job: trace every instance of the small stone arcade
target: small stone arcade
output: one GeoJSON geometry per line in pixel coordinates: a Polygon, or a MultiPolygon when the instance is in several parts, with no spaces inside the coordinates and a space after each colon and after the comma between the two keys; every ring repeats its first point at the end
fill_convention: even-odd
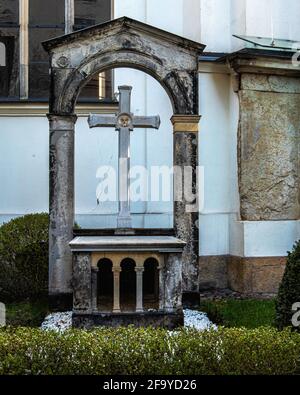
{"type": "Polygon", "coordinates": [[[182,307],[182,251],[185,244],[174,237],[166,236],[114,236],[94,237],[77,237],[70,243],[74,258],[73,284],[74,288],[73,317],[73,326],[86,328],[96,325],[107,325],[111,326],[132,324],[141,325],[162,326],[170,328],[183,324],[182,307]]]}
{"type": "MultiPolygon", "coordinates": [[[[148,73],[158,81],[169,95],[174,111],[170,124],[174,132],[174,166],[184,170],[185,166],[192,168],[192,188],[196,197],[197,185],[198,141],[198,77],[197,72],[198,58],[204,49],[202,45],[137,21],[125,17],[48,41],[43,44],[50,57],[51,81],[50,112],[48,116],[50,124],[50,190],[49,291],[52,308],[58,310],[67,310],[73,300],[73,326],[83,328],[102,325],[112,326],[134,324],[138,326],[161,326],[172,328],[183,324],[182,296],[191,297],[198,294],[199,275],[198,262],[198,221],[197,198],[193,201],[182,200],[174,202],[174,228],[169,230],[149,229],[133,229],[130,212],[129,180],[130,158],[130,135],[133,129],[141,127],[159,129],[160,121],[158,116],[148,117],[137,117],[131,113],[130,104],[131,86],[120,86],[119,112],[114,116],[89,116],[90,128],[113,127],[119,134],[119,210],[117,230],[74,231],[74,147],[76,115],[74,111],[77,98],[81,89],[92,76],[105,70],[120,67],[134,68],[148,73]]],[[[174,190],[182,187],[182,179],[174,178],[174,190]]],[[[97,129],[94,133],[102,133],[97,129]]]]}

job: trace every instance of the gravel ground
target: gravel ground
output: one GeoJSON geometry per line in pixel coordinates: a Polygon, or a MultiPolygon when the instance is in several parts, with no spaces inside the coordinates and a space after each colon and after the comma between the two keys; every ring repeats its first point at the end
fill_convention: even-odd
{"type": "Polygon", "coordinates": [[[41,329],[46,330],[52,331],[62,332],[72,327],[72,312],[68,312],[64,313],[54,313],[47,316],[41,326],[41,329]]]}
{"type": "Polygon", "coordinates": [[[200,331],[203,331],[211,329],[217,329],[216,325],[213,324],[209,319],[206,314],[198,311],[186,309],[185,311],[184,309],[184,323],[185,327],[192,328],[196,329],[200,331]]]}
{"type": "MultiPolygon", "coordinates": [[[[67,312],[65,313],[56,313],[48,315],[45,319],[41,326],[42,330],[51,330],[59,332],[62,332],[72,327],[72,312],[67,312]]],[[[208,318],[206,314],[198,311],[186,309],[184,312],[184,326],[190,328],[194,328],[201,331],[207,330],[212,328],[216,329],[216,327],[208,318]]]]}

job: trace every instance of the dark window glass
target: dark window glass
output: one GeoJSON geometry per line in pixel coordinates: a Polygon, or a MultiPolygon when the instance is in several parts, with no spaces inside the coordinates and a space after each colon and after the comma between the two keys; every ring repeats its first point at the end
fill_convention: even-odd
{"type": "Polygon", "coordinates": [[[102,23],[111,20],[111,0],[75,0],[75,25],[74,30],[82,29],[93,25],[102,23]]]}
{"type": "Polygon", "coordinates": [[[64,25],[65,0],[29,0],[30,7],[30,11],[29,16],[30,25],[45,26],[60,26],[62,29],[64,25]]]}
{"type": "Polygon", "coordinates": [[[49,60],[47,52],[42,48],[41,42],[45,41],[53,37],[59,36],[64,34],[64,29],[48,28],[30,28],[29,33],[29,44],[30,42],[29,51],[29,97],[32,99],[48,99],[49,95],[50,80],[49,75],[49,60]]]}
{"type": "Polygon", "coordinates": [[[0,41],[2,44],[2,52],[5,47],[5,54],[2,53],[2,56],[5,56],[5,63],[0,66],[0,98],[4,99],[11,98],[15,99],[19,97],[19,20],[19,0],[0,0],[0,41]]]}
{"type": "Polygon", "coordinates": [[[49,73],[49,60],[48,55],[41,45],[42,42],[57,36],[60,36],[64,34],[64,14],[65,10],[64,5],[64,1],[60,0],[43,1],[39,0],[30,0],[29,17],[29,97],[32,99],[48,99],[49,95],[49,86],[50,82],[49,73]]]}
{"type": "Polygon", "coordinates": [[[19,0],[1,0],[0,3],[0,25],[13,25],[17,26],[18,25],[19,13],[19,0]]]}
{"type": "MultiPolygon", "coordinates": [[[[75,0],[75,23],[74,30],[77,30],[85,28],[111,20],[111,0],[75,0]]],[[[112,72],[108,71],[99,76],[97,75],[87,83],[81,92],[78,101],[97,101],[103,99],[112,99],[112,72]]]]}

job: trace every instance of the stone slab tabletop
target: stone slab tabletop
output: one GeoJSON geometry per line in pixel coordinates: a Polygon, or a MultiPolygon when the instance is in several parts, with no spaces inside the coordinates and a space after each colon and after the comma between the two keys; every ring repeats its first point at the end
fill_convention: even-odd
{"type": "Polygon", "coordinates": [[[172,236],[80,236],[75,238],[69,243],[70,247],[73,252],[87,252],[91,251],[100,252],[129,251],[145,251],[168,252],[181,252],[186,244],[186,243],[172,236]]]}

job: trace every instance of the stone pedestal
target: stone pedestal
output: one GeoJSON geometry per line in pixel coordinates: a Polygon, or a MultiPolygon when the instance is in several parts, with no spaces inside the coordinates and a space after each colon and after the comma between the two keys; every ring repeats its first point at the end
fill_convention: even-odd
{"type": "Polygon", "coordinates": [[[133,324],[137,326],[163,326],[171,329],[183,324],[182,297],[182,253],[185,243],[173,237],[165,236],[158,237],[128,236],[113,236],[93,237],[84,236],[75,238],[70,244],[73,255],[73,280],[74,290],[73,327],[88,328],[95,326],[108,326],[129,325],[133,324]],[[113,307],[111,312],[101,311],[98,306],[97,299],[97,272],[103,260],[110,261],[112,265],[113,281],[113,307]],[[122,309],[120,298],[120,280],[122,273],[123,263],[129,260],[135,264],[134,273],[136,281],[136,299],[135,306],[130,312],[122,309]],[[158,283],[153,292],[159,295],[159,309],[145,309],[143,303],[143,278],[145,271],[144,263],[150,259],[157,263],[158,283]]]}

